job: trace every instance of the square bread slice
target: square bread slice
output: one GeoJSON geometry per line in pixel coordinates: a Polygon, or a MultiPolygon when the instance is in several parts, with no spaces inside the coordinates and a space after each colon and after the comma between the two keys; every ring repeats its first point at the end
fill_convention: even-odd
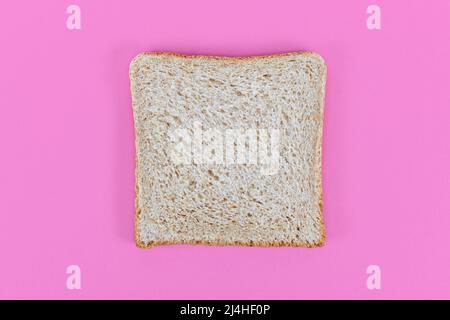
{"type": "Polygon", "coordinates": [[[200,244],[217,245],[318,247],[324,245],[325,237],[322,208],[321,154],[326,65],[318,53],[300,52],[265,56],[236,58],[207,56],[187,56],[170,53],[143,53],[134,58],[130,66],[130,77],[136,141],[136,170],[135,239],[138,247],[146,248],[166,244],[200,244]]]}

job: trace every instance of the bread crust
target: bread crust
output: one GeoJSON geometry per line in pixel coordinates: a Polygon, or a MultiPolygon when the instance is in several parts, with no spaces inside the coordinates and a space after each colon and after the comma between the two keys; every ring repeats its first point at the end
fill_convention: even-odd
{"type": "Polygon", "coordinates": [[[136,150],[135,155],[135,195],[134,232],[136,247],[146,249],[161,245],[198,245],[221,246],[271,247],[295,247],[316,248],[324,246],[326,241],[326,236],[324,219],[323,196],[322,173],[322,152],[323,136],[324,116],[325,90],[327,74],[327,67],[323,58],[317,53],[310,51],[301,51],[299,52],[280,53],[269,55],[245,56],[238,57],[207,55],[191,55],[168,52],[143,52],[134,57],[130,63],[129,74],[132,83],[132,78],[133,66],[140,57],[148,55],[194,59],[203,60],[224,60],[240,62],[243,61],[269,59],[290,56],[310,56],[319,60],[322,70],[320,77],[321,83],[320,97],[319,97],[321,117],[319,132],[319,136],[316,145],[316,162],[317,173],[316,182],[320,191],[320,195],[319,204],[320,212],[318,217],[321,231],[321,237],[319,241],[315,243],[311,243],[298,241],[224,241],[217,240],[211,241],[200,240],[196,241],[152,241],[146,244],[140,239],[138,222],[141,210],[139,206],[139,186],[138,181],[139,169],[137,155],[138,146],[137,141],[138,134],[135,129],[135,146],[136,150]]]}

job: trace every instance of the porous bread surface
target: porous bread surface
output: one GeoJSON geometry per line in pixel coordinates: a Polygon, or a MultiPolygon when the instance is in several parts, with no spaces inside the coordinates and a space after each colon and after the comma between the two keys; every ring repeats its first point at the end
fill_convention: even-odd
{"type": "Polygon", "coordinates": [[[321,157],[323,110],[326,70],[324,60],[315,53],[305,52],[260,57],[240,58],[197,56],[185,56],[173,54],[143,53],[134,58],[130,66],[130,74],[136,141],[136,193],[135,236],[138,247],[149,247],[161,244],[193,244],[279,246],[297,246],[314,247],[323,245],[325,238],[322,209],[321,157]],[[169,132],[179,128],[187,128],[191,133],[194,120],[200,122],[205,129],[212,128],[225,129],[275,128],[280,131],[279,150],[280,156],[278,173],[264,176],[259,165],[243,164],[174,164],[170,157],[169,132]]]}

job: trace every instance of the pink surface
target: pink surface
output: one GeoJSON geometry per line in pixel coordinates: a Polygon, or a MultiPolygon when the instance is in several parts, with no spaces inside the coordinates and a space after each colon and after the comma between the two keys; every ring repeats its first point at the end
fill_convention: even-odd
{"type": "Polygon", "coordinates": [[[381,8],[382,30],[370,31],[366,26],[368,1],[209,1],[99,1],[75,0],[81,9],[81,30],[69,31],[66,27],[68,1],[7,1],[0,12],[0,253],[0,298],[274,298],[300,299],[305,298],[450,298],[450,1],[375,1],[381,8]],[[328,70],[323,161],[324,198],[327,244],[320,249],[169,246],[146,250],[136,249],[133,238],[134,178],[134,136],[127,66],[134,55],[143,51],[172,51],[191,54],[238,55],[267,54],[299,50],[316,50],[326,59],[328,70]],[[82,269],[82,290],[67,290],[66,285],[66,267],[73,263],[82,269]],[[366,268],[372,264],[380,265],[382,290],[368,290],[366,268]]]}

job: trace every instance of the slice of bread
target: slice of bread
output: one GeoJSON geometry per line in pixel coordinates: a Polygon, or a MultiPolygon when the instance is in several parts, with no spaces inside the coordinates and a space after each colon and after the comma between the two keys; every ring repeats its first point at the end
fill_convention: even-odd
{"type": "Polygon", "coordinates": [[[195,244],[261,246],[293,246],[316,247],[324,245],[325,235],[322,213],[321,154],[326,67],[323,59],[316,53],[305,52],[240,58],[204,56],[186,56],[168,53],[143,53],[134,58],[130,67],[131,90],[136,138],[136,183],[135,239],[138,246],[144,248],[166,244],[195,244]]]}

